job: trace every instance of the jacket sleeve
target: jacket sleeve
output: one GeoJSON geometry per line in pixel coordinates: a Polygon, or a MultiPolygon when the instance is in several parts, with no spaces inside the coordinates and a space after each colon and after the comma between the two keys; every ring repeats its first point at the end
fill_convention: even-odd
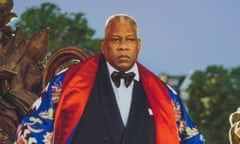
{"type": "Polygon", "coordinates": [[[197,127],[190,118],[183,103],[181,99],[177,94],[172,88],[168,86],[168,90],[170,95],[174,110],[175,114],[178,131],[179,134],[180,144],[205,144],[205,140],[203,136],[199,131],[197,127]]]}
{"type": "Polygon", "coordinates": [[[54,113],[56,109],[58,102],[59,97],[61,93],[62,87],[62,83],[64,76],[66,72],[64,71],[60,73],[48,84],[48,85],[45,90],[41,93],[40,97],[34,102],[27,115],[22,119],[18,125],[14,140],[14,144],[23,143],[36,143],[40,144],[51,143],[53,138],[53,131],[54,113]]]}

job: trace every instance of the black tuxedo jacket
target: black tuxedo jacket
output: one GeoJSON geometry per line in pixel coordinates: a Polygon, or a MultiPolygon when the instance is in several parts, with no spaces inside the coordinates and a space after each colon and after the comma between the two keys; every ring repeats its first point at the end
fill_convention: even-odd
{"type": "Polygon", "coordinates": [[[149,105],[147,101],[146,95],[140,82],[134,82],[133,96],[129,116],[126,128],[122,121],[121,117],[109,77],[107,68],[106,63],[103,57],[101,57],[99,63],[99,67],[94,85],[90,97],[88,101],[84,112],[75,130],[75,134],[71,142],[73,144],[137,144],[155,144],[155,128],[153,118],[148,111],[149,105]]]}

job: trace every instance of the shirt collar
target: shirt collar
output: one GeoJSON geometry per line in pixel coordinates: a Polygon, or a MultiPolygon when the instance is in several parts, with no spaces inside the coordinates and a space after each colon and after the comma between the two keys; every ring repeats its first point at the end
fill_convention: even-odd
{"type": "MultiPolygon", "coordinates": [[[[134,72],[136,74],[134,78],[136,81],[139,81],[140,77],[139,78],[139,73],[138,68],[136,63],[133,63],[135,64],[131,67],[133,68],[131,68],[127,71],[126,72],[126,73],[130,72],[134,72]]],[[[106,61],[107,67],[108,67],[109,75],[110,77],[111,75],[114,71],[120,72],[118,71],[120,70],[115,69],[110,63],[106,61]]]]}

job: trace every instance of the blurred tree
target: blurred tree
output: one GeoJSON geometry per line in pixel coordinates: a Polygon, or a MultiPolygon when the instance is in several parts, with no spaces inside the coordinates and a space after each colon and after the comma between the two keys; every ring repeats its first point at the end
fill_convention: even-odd
{"type": "Polygon", "coordinates": [[[88,26],[88,22],[83,13],[62,13],[60,8],[56,4],[48,3],[42,3],[40,7],[36,7],[28,8],[20,17],[20,21],[15,24],[16,26],[20,26],[25,36],[28,37],[37,32],[47,27],[50,27],[49,38],[49,50],[52,54],[61,48],[71,46],[75,46],[81,48],[87,48],[94,52],[100,52],[100,39],[96,38],[93,38],[95,31],[88,26]]]}
{"type": "Polygon", "coordinates": [[[189,113],[193,119],[194,122],[196,122],[200,130],[204,135],[206,139],[207,143],[214,144],[224,143],[228,143],[228,131],[230,127],[228,118],[231,112],[235,111],[240,105],[239,103],[240,99],[240,67],[230,70],[225,69],[221,66],[208,66],[206,71],[197,71],[192,75],[191,79],[192,81],[188,89],[189,94],[190,96],[187,102],[187,106],[189,110],[189,113]]]}

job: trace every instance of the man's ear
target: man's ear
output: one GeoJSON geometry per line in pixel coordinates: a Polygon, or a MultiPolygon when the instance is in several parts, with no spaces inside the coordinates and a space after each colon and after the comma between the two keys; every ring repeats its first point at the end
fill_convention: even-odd
{"type": "Polygon", "coordinates": [[[104,55],[105,44],[106,46],[105,39],[104,39],[102,40],[101,41],[101,51],[104,55]]]}
{"type": "Polygon", "coordinates": [[[140,53],[142,44],[141,39],[138,39],[138,55],[140,53]]]}

